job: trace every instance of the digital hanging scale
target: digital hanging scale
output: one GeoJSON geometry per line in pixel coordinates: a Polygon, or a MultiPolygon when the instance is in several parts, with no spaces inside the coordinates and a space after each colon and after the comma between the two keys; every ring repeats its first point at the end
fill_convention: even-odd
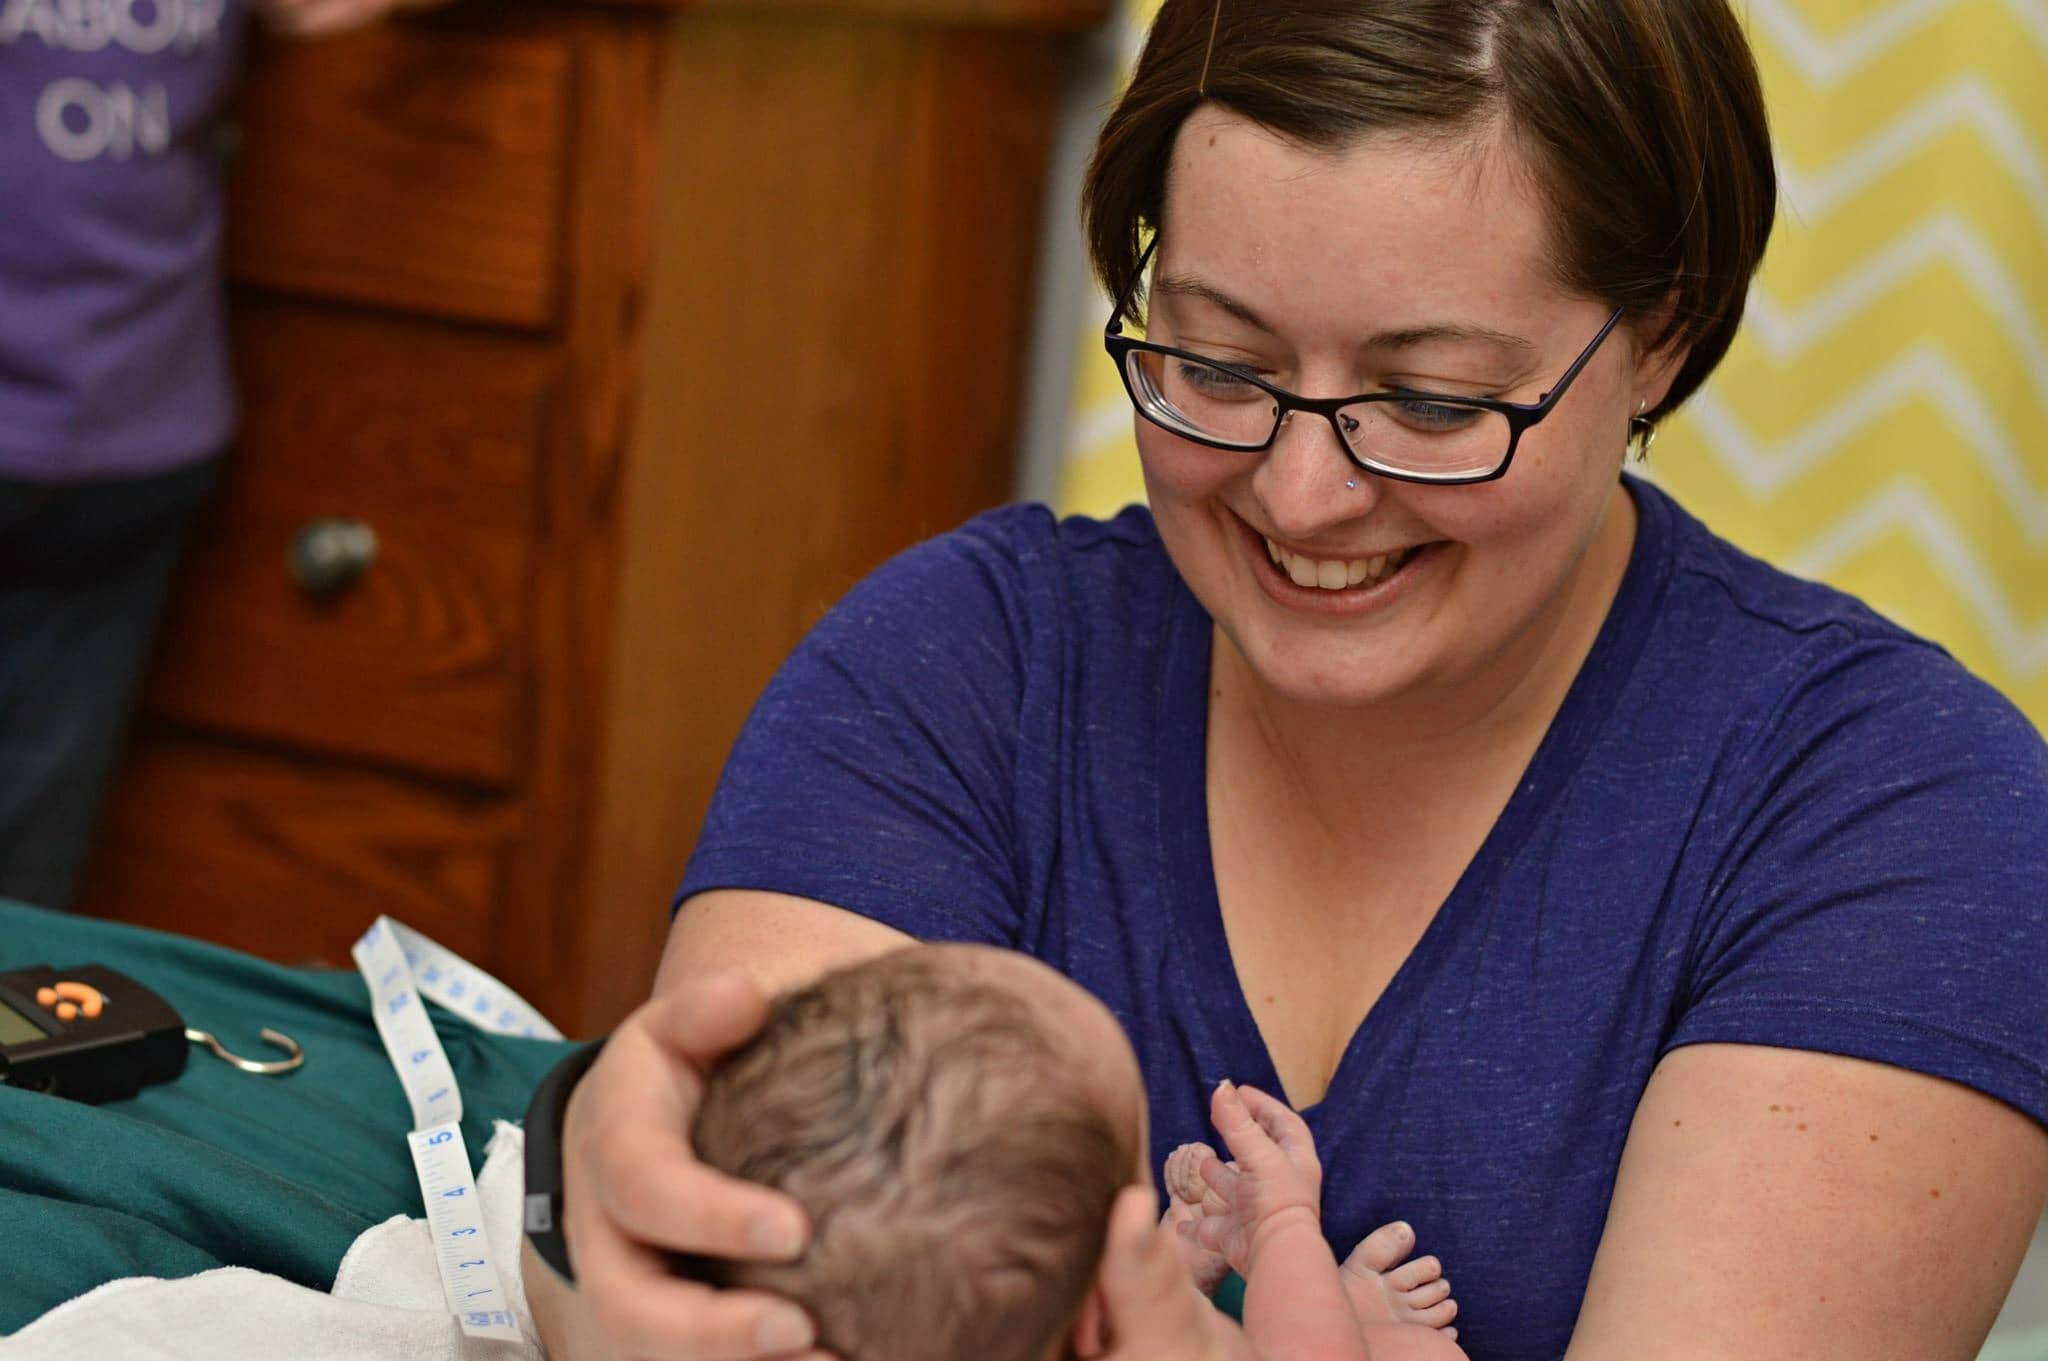
{"type": "Polygon", "coordinates": [[[0,1083],[92,1104],[128,1099],[144,1086],[174,1080],[185,1068],[189,1041],[206,1044],[221,1058],[248,1072],[274,1074],[289,1071],[304,1062],[298,1044],[267,1028],[262,1037],[289,1052],[286,1059],[270,1062],[242,1059],[226,1051],[210,1033],[192,1029],[166,1001],[134,979],[101,965],[78,965],[60,970],[41,965],[0,974],[0,1083]]]}

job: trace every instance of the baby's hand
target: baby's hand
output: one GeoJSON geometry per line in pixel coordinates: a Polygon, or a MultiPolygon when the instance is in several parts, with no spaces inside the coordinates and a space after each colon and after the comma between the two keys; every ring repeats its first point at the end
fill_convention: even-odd
{"type": "Polygon", "coordinates": [[[1188,1276],[1204,1295],[1212,1295],[1232,1269],[1221,1252],[1201,1245],[1197,1238],[1198,1227],[1206,1216],[1224,1214],[1227,1208],[1221,1198],[1203,1180],[1199,1170],[1205,1161],[1217,1157],[1209,1145],[1183,1144],[1171,1154],[1164,1167],[1164,1181],[1170,1204],[1161,1222],[1161,1228],[1172,1234],[1188,1276]]]}
{"type": "MultiPolygon", "coordinates": [[[[1174,1155],[1185,1167],[1192,1165],[1204,1188],[1200,1217],[1191,1230],[1196,1246],[1221,1253],[1231,1267],[1244,1274],[1258,1240],[1264,1232],[1289,1219],[1306,1216],[1311,1224],[1320,1224],[1321,1167],[1308,1128],[1301,1118],[1282,1102],[1253,1088],[1239,1088],[1225,1081],[1212,1097],[1212,1119],[1235,1160],[1227,1164],[1206,1146],[1188,1146],[1174,1155]]],[[[1169,1161],[1169,1187],[1174,1182],[1174,1165],[1169,1161]]]]}

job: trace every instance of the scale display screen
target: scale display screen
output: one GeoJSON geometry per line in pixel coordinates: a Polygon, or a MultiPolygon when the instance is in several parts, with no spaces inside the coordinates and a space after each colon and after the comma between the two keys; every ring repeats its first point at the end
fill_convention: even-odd
{"type": "Polygon", "coordinates": [[[49,1038],[48,1033],[28,1018],[0,1001],[0,1045],[15,1046],[43,1041],[49,1038]]]}

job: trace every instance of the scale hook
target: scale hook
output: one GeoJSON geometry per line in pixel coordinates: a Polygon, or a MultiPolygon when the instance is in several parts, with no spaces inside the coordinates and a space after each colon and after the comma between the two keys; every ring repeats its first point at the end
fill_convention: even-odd
{"type": "Polygon", "coordinates": [[[282,1033],[266,1027],[260,1031],[262,1039],[288,1052],[289,1057],[281,1060],[263,1061],[242,1058],[229,1051],[211,1033],[188,1027],[185,1033],[189,1041],[206,1044],[216,1056],[242,1071],[262,1075],[277,1075],[289,1072],[301,1066],[304,1061],[303,1051],[298,1043],[282,1033]]]}

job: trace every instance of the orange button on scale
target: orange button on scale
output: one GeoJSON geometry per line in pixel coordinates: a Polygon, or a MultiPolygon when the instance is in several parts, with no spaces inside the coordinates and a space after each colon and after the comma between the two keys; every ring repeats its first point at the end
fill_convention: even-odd
{"type": "Polygon", "coordinates": [[[69,980],[64,980],[37,989],[36,1000],[41,1006],[54,1012],[61,1021],[70,1022],[82,1014],[88,1019],[97,1019],[102,1013],[106,1003],[105,995],[91,985],[69,980]]]}

